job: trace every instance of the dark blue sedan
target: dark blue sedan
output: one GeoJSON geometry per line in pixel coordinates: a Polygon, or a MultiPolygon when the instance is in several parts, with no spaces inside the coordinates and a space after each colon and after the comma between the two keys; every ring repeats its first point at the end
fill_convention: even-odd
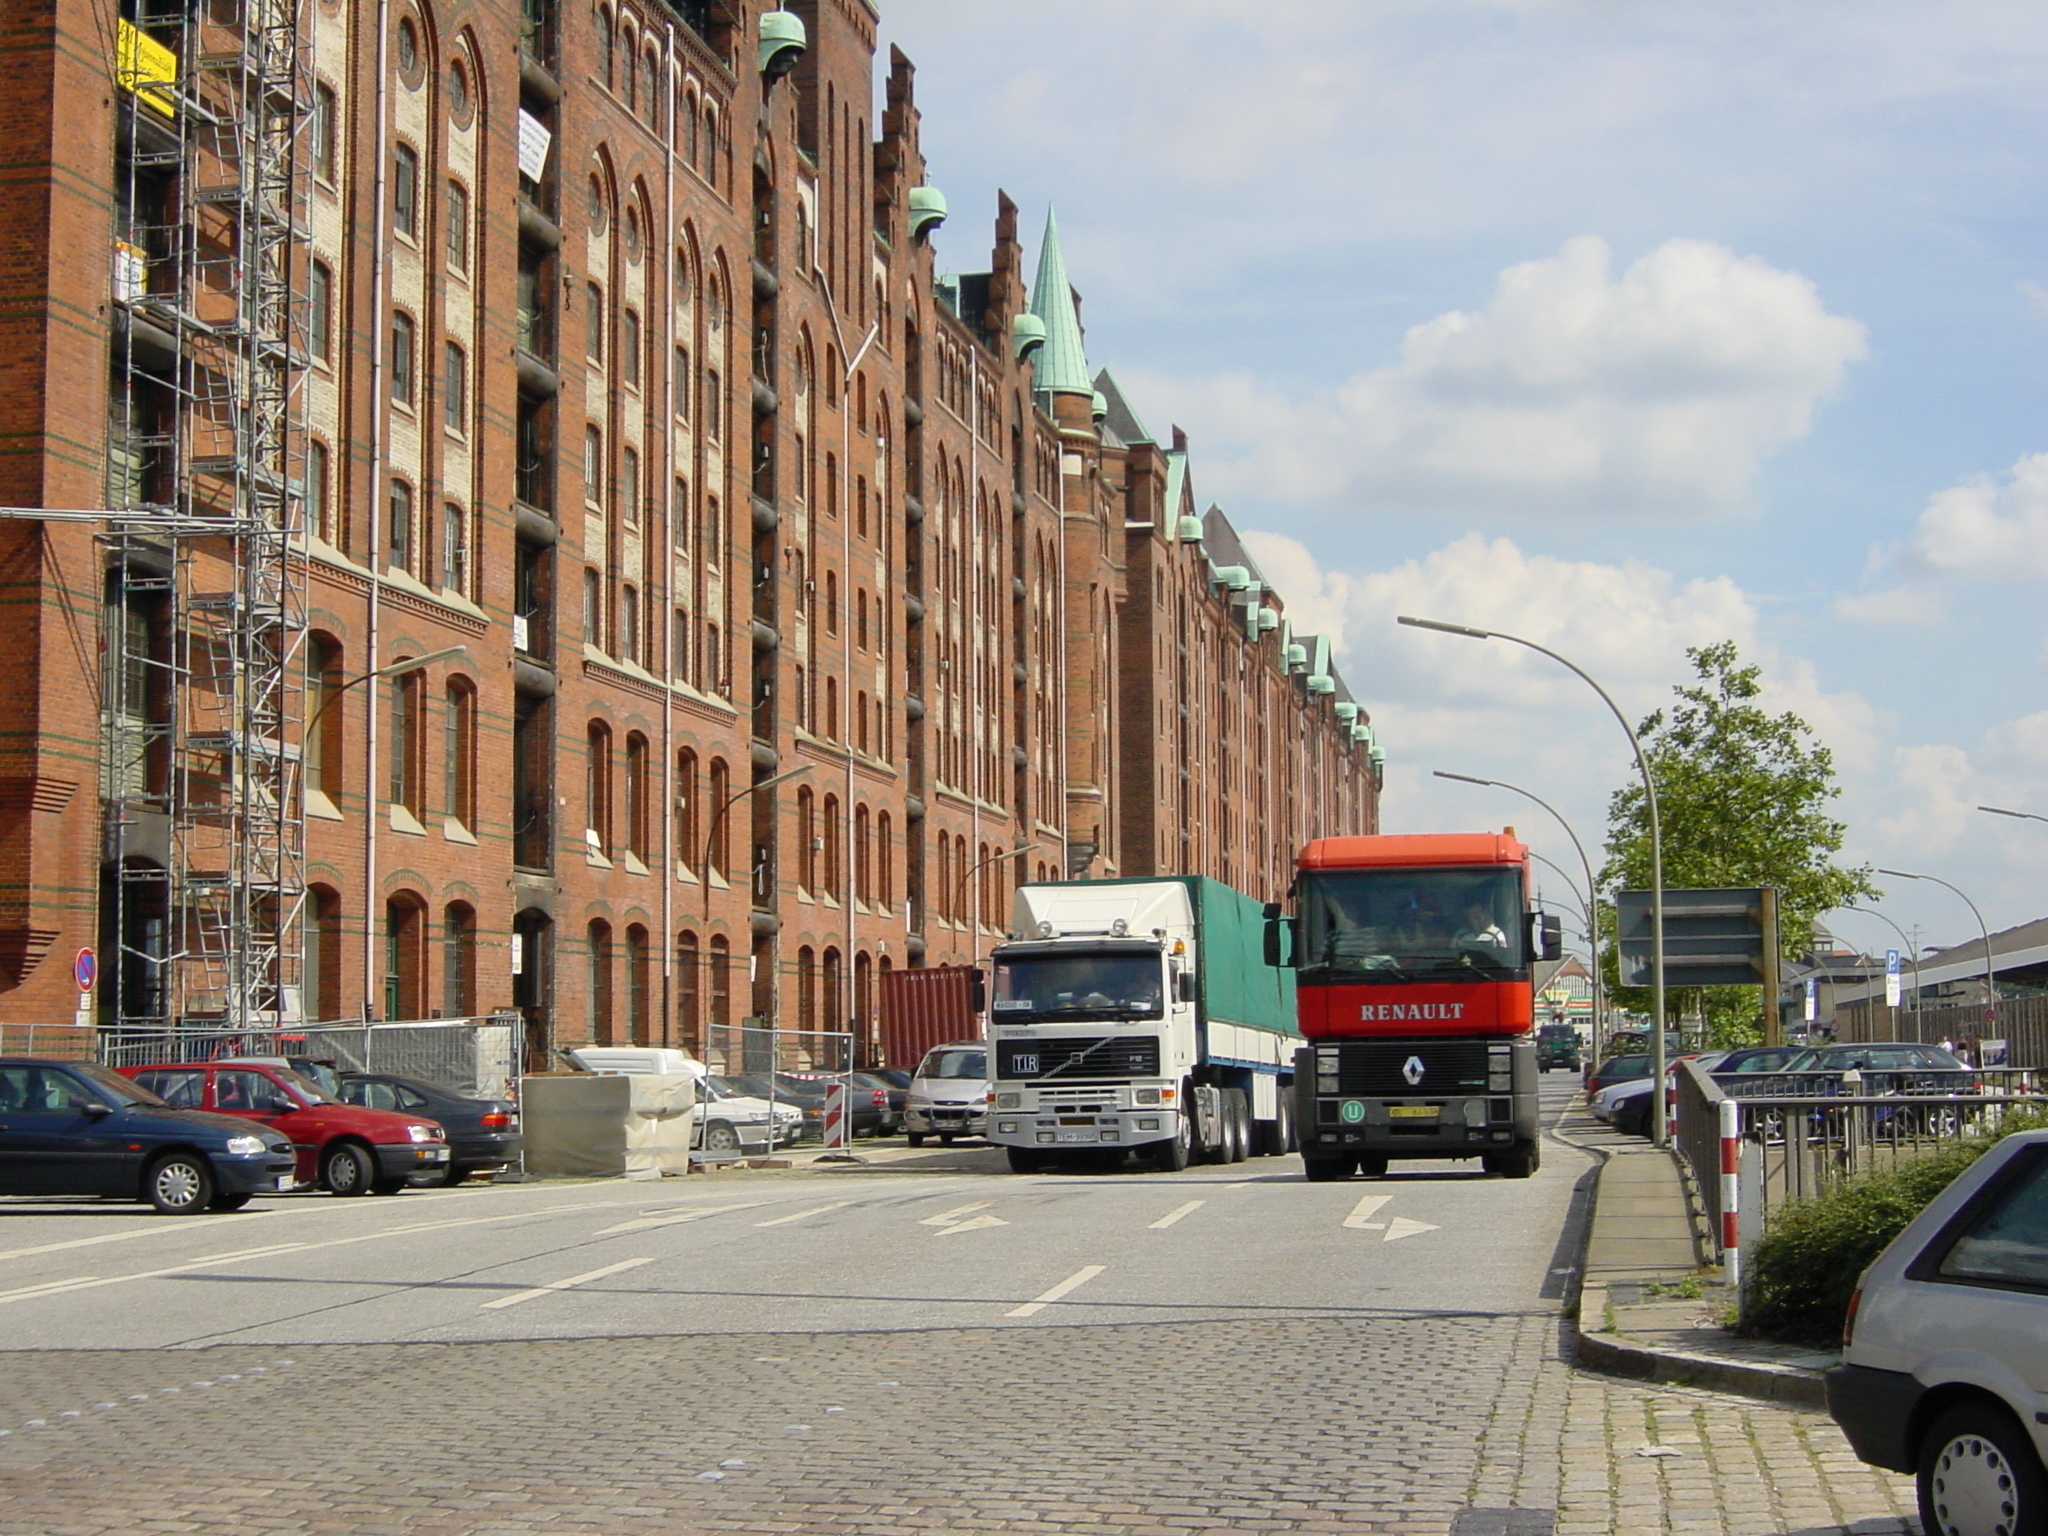
{"type": "Polygon", "coordinates": [[[500,1172],[519,1163],[523,1141],[517,1107],[512,1101],[470,1097],[416,1077],[387,1073],[348,1072],[341,1075],[337,1096],[345,1103],[430,1117],[444,1127],[450,1150],[450,1162],[443,1180],[448,1186],[458,1184],[475,1174],[500,1172]]]}
{"type": "Polygon", "coordinates": [[[287,1138],[242,1118],[172,1108],[157,1095],[109,1069],[88,1063],[0,1057],[0,1195],[107,1197],[146,1201],[165,1215],[238,1210],[258,1194],[289,1191],[295,1184],[295,1159],[287,1138]]]}

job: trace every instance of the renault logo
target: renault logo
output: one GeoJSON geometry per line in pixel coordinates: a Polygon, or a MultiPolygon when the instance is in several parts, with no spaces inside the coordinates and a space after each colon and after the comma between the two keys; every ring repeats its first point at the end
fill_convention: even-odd
{"type": "Polygon", "coordinates": [[[1404,1064],[1401,1074],[1411,1087],[1419,1086],[1426,1070],[1419,1056],[1410,1056],[1404,1064]]]}

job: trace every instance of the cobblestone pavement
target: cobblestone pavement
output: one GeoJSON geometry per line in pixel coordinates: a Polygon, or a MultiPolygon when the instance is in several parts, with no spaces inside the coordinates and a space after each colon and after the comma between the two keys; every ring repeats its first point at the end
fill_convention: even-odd
{"type": "Polygon", "coordinates": [[[1561,1361],[1559,1319],[1539,1312],[1504,1317],[1238,1320],[1212,1323],[261,1348],[0,1354],[0,1536],[88,1536],[153,1532],[491,1536],[719,1531],[919,1536],[950,1532],[1186,1536],[1202,1532],[1479,1532],[1546,1528],[1536,1512],[1554,1511],[1558,1534],[1908,1532],[1909,1486],[1855,1462],[1827,1419],[1706,1393],[1647,1388],[1574,1372],[1561,1361]],[[1485,1511],[1529,1511],[1512,1526],[1485,1511]]]}

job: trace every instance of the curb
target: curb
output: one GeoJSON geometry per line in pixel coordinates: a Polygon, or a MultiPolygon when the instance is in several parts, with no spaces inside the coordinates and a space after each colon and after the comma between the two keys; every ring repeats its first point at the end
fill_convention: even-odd
{"type": "Polygon", "coordinates": [[[1621,1378],[1730,1393],[1790,1407],[1826,1411],[1825,1383],[1818,1373],[1797,1367],[1745,1362],[1647,1347],[1608,1333],[1584,1327],[1590,1301],[1593,1314],[1604,1318],[1607,1312],[1606,1285],[1585,1278],[1602,1177],[1614,1155],[1608,1149],[1572,1139],[1553,1127],[1553,1137],[1598,1158],[1591,1204],[1578,1260],[1578,1284],[1570,1307],[1574,1367],[1621,1378]]]}

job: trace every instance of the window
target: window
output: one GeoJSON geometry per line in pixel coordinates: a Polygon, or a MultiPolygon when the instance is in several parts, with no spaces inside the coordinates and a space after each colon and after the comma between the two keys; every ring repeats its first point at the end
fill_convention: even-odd
{"type": "Polygon", "coordinates": [[[649,807],[649,745],[646,737],[636,732],[628,735],[626,749],[626,777],[625,830],[627,851],[645,863],[651,847],[651,833],[649,807]]]}
{"type": "Polygon", "coordinates": [[[694,752],[686,748],[678,754],[676,774],[676,817],[680,860],[684,868],[695,871],[702,853],[700,815],[700,795],[698,781],[698,762],[694,752]]]}
{"type": "Polygon", "coordinates": [[[605,348],[604,331],[605,325],[604,294],[602,289],[597,283],[590,283],[587,290],[587,357],[593,367],[603,367],[605,348]]]}
{"type": "Polygon", "coordinates": [[[411,317],[400,310],[393,313],[391,331],[390,389],[392,402],[410,407],[414,400],[414,346],[415,326],[411,317]]]}
{"type": "Polygon", "coordinates": [[[588,729],[586,761],[586,841],[592,853],[607,854],[612,846],[612,746],[610,729],[601,723],[593,722],[588,729]]]}
{"type": "Polygon", "coordinates": [[[838,679],[827,677],[825,691],[826,703],[824,725],[824,734],[828,739],[836,741],[840,739],[839,698],[838,679]]]}
{"type": "Polygon", "coordinates": [[[862,590],[857,592],[856,612],[857,616],[856,641],[858,648],[864,651],[869,649],[869,606],[867,593],[862,590]]]}
{"type": "Polygon", "coordinates": [[[646,929],[638,924],[627,928],[625,943],[626,997],[626,1032],[628,1043],[643,1046],[649,1044],[649,1006],[651,987],[651,961],[646,929]]]}
{"type": "Polygon", "coordinates": [[[827,795],[824,800],[821,835],[823,842],[823,866],[822,873],[824,894],[835,897],[841,894],[842,838],[840,803],[836,795],[827,795]]]}
{"type": "Polygon", "coordinates": [[[447,426],[458,433],[466,435],[468,404],[466,352],[459,344],[451,341],[444,344],[444,419],[447,426]]]}
{"type": "Polygon", "coordinates": [[[728,766],[723,759],[713,758],[710,768],[710,807],[714,822],[707,835],[709,839],[709,861],[712,871],[722,880],[729,877],[730,816],[724,813],[730,794],[730,774],[728,766]]]}
{"type": "Polygon", "coordinates": [[[315,440],[308,443],[305,477],[303,484],[305,522],[307,529],[317,537],[330,544],[334,542],[331,508],[329,453],[325,443],[315,440]]]}
{"type": "Polygon", "coordinates": [[[891,820],[888,812],[884,811],[878,815],[876,841],[877,857],[876,901],[883,910],[892,907],[894,903],[893,878],[893,850],[891,840],[891,820]]]}
{"type": "Polygon", "coordinates": [[[476,692],[469,680],[458,678],[448,681],[445,698],[445,812],[467,829],[476,826],[476,692]]]}
{"type": "Polygon", "coordinates": [[[444,507],[441,543],[441,585],[444,590],[458,594],[467,594],[469,577],[468,522],[465,510],[459,503],[447,502],[444,507]]]}
{"type": "Polygon", "coordinates": [[[399,234],[411,238],[416,237],[418,228],[418,159],[414,149],[402,144],[395,147],[392,189],[392,214],[394,230],[399,234]]]}
{"type": "Polygon", "coordinates": [[[837,573],[829,570],[826,574],[826,627],[828,634],[837,635],[839,630],[839,590],[837,573]]]}
{"type": "MultiPolygon", "coordinates": [[[[460,182],[451,179],[447,184],[446,244],[447,262],[450,269],[459,272],[466,271],[468,265],[469,216],[467,191],[460,182]]],[[[459,67],[454,72],[454,79],[464,78],[459,67]]]]}
{"type": "Polygon", "coordinates": [[[674,374],[672,384],[672,407],[675,417],[686,422],[690,416],[690,397],[693,381],[689,348],[678,345],[674,350],[674,374]]]}
{"type": "Polygon", "coordinates": [[[639,454],[635,448],[627,447],[622,452],[622,515],[626,526],[637,527],[640,521],[641,479],[639,454]]]}
{"type": "Polygon", "coordinates": [[[2048,1160],[2035,1151],[2021,1153],[2010,1167],[1994,1177],[1999,1191],[1968,1224],[1940,1262],[1937,1273],[1940,1279],[1959,1280],[1997,1287],[2037,1289],[2048,1285],[2048,1160]]]}
{"type": "Polygon", "coordinates": [[[411,486],[405,480],[393,479],[390,489],[388,541],[390,567],[410,571],[413,543],[413,498],[411,486]]]}
{"type": "Polygon", "coordinates": [[[331,269],[323,262],[313,261],[309,272],[308,295],[308,347],[312,358],[322,362],[330,360],[332,353],[333,303],[333,279],[331,269]]]}
{"type": "Polygon", "coordinates": [[[629,307],[621,311],[621,331],[620,364],[625,385],[638,389],[641,384],[641,328],[637,312],[629,307]]]}
{"type": "Polygon", "coordinates": [[[335,180],[338,154],[338,105],[335,90],[323,81],[316,85],[312,127],[312,156],[314,173],[322,180],[331,183],[335,180]]]}
{"type": "Polygon", "coordinates": [[[856,897],[863,903],[872,904],[874,897],[872,877],[873,871],[871,844],[871,822],[868,807],[860,804],[855,811],[854,845],[856,897]]]}
{"type": "Polygon", "coordinates": [[[587,644],[602,650],[603,638],[602,609],[602,581],[599,572],[593,568],[586,568],[584,575],[583,593],[584,613],[584,638],[587,644]]]}
{"type": "Polygon", "coordinates": [[[586,427],[584,459],[584,494],[586,502],[601,507],[603,502],[603,434],[595,425],[586,427]]]}
{"type": "Polygon", "coordinates": [[[591,1040],[598,1045],[612,1044],[612,976],[611,933],[609,925],[601,920],[592,921],[587,930],[588,986],[588,1026],[591,1040]]]}
{"type": "Polygon", "coordinates": [[[392,685],[389,800],[417,815],[424,810],[422,790],[423,718],[424,691],[422,674],[416,671],[397,677],[392,685]]]}
{"type": "Polygon", "coordinates": [[[410,18],[400,20],[397,36],[397,58],[401,71],[409,75],[417,71],[420,62],[418,29],[410,18]]]}
{"type": "Polygon", "coordinates": [[[697,935],[688,929],[678,934],[676,954],[677,998],[677,1026],[682,1047],[702,1059],[703,1053],[699,971],[701,960],[697,935]]]}
{"type": "Polygon", "coordinates": [[[630,583],[621,588],[621,598],[618,651],[623,658],[637,662],[641,655],[638,591],[630,583]]]}
{"type": "Polygon", "coordinates": [[[723,405],[721,380],[718,370],[707,370],[704,415],[706,433],[714,442],[722,437],[723,405]]]}
{"type": "MultiPolygon", "coordinates": [[[[616,70],[616,84],[629,110],[637,110],[638,100],[637,77],[635,67],[635,46],[634,34],[631,29],[622,27],[619,35],[617,52],[621,55],[616,70]]],[[[608,79],[608,84],[614,83],[608,79]]]]}
{"type": "Polygon", "coordinates": [[[679,607],[673,611],[671,634],[671,669],[673,681],[691,683],[690,661],[691,657],[690,628],[690,616],[687,609],[679,607]]]}
{"type": "Polygon", "coordinates": [[[812,948],[805,946],[799,950],[797,961],[798,1029],[806,1033],[816,1031],[816,956],[812,948]]]}
{"type": "Polygon", "coordinates": [[[815,891],[817,887],[819,840],[816,820],[814,792],[808,787],[799,787],[797,794],[798,858],[798,885],[805,892],[815,891]]]}
{"type": "Polygon", "coordinates": [[[600,8],[596,15],[598,67],[601,78],[608,89],[615,85],[615,48],[613,27],[610,12],[600,8]]]}
{"type": "Polygon", "coordinates": [[[447,85],[448,101],[451,120],[459,127],[467,127],[471,119],[471,102],[469,74],[462,61],[458,59],[450,63],[447,85]]]}
{"type": "Polygon", "coordinates": [[[457,902],[449,905],[444,912],[442,990],[440,1017],[465,1018],[474,1011],[475,975],[475,922],[473,909],[465,903],[457,902]]]}
{"type": "Polygon", "coordinates": [[[305,746],[304,782],[307,790],[339,794],[345,782],[342,757],[344,730],[343,649],[335,638],[317,633],[309,636],[306,648],[306,718],[312,733],[305,746]]]}
{"type": "Polygon", "coordinates": [[[302,976],[302,1006],[310,1018],[324,1020],[340,1016],[341,959],[341,902],[339,894],[331,887],[317,885],[309,889],[309,912],[302,976]]]}
{"type": "Polygon", "coordinates": [[[691,513],[688,480],[678,475],[673,482],[672,501],[670,512],[672,542],[676,550],[687,559],[691,548],[691,513]]]}

